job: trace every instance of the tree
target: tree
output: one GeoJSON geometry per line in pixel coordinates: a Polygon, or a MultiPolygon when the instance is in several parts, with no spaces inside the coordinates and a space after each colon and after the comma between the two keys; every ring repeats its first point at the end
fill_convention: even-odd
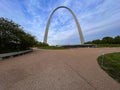
{"type": "Polygon", "coordinates": [[[120,44],[120,36],[116,36],[114,39],[114,44],[120,44]]]}
{"type": "Polygon", "coordinates": [[[100,44],[101,42],[101,40],[97,39],[98,40],[93,40],[92,43],[95,44],[100,44]]]}
{"type": "Polygon", "coordinates": [[[101,40],[102,44],[113,44],[113,38],[111,37],[105,37],[101,40]]]}
{"type": "Polygon", "coordinates": [[[39,47],[44,47],[49,46],[49,44],[40,42],[38,42],[37,45],[39,47]]]}
{"type": "Polygon", "coordinates": [[[30,47],[34,46],[34,45],[36,41],[35,37],[25,32],[24,31],[21,27],[21,26],[15,23],[11,20],[4,18],[0,18],[0,44],[1,42],[0,47],[0,51],[10,51],[17,50],[28,49],[30,47]]]}

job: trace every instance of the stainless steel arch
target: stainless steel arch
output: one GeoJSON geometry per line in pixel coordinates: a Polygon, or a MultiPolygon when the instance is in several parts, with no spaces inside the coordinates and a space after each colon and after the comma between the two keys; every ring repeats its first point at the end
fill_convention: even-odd
{"type": "Polygon", "coordinates": [[[74,18],[75,21],[77,26],[80,38],[81,44],[84,44],[84,39],[80,25],[77,18],[71,9],[65,6],[61,6],[57,7],[56,9],[54,9],[49,18],[47,23],[44,37],[44,41],[42,42],[47,43],[48,32],[50,24],[51,19],[55,11],[61,8],[64,8],[68,10],[69,12],[70,10],[70,12],[74,18]]]}

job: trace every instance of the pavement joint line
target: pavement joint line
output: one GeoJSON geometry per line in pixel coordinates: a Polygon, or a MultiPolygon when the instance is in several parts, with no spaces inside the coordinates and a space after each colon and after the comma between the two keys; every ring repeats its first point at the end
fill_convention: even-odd
{"type": "Polygon", "coordinates": [[[66,66],[67,66],[74,72],[81,78],[89,85],[95,90],[97,90],[89,81],[88,82],[86,78],[85,78],[79,73],[68,64],[65,62],[64,62],[66,66]]]}

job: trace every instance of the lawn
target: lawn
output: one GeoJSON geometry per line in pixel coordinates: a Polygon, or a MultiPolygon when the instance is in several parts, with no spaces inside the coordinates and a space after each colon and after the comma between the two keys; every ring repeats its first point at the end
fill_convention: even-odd
{"type": "Polygon", "coordinates": [[[107,72],[108,74],[109,75],[113,78],[120,83],[120,52],[116,53],[112,53],[103,55],[98,57],[98,62],[101,68],[107,72]]]}

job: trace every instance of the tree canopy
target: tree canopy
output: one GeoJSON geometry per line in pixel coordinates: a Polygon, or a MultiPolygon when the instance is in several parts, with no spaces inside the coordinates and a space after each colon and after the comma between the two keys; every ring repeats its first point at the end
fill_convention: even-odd
{"type": "Polygon", "coordinates": [[[34,46],[36,43],[37,42],[34,36],[33,36],[28,33],[24,32],[23,28],[20,28],[22,27],[11,20],[1,17],[0,20],[0,52],[4,52],[17,50],[21,50],[28,49],[30,47],[34,46]]]}
{"type": "Polygon", "coordinates": [[[120,36],[117,36],[113,38],[114,37],[107,37],[109,36],[102,38],[102,40],[98,39],[91,41],[85,43],[87,44],[120,44],[120,36]]]}

